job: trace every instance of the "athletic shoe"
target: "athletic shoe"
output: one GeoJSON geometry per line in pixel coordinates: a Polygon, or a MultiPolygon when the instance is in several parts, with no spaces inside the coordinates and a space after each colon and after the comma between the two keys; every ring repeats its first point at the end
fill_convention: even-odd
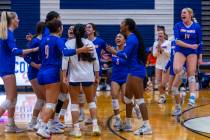
{"type": "Polygon", "coordinates": [[[149,127],[145,125],[142,126],[137,130],[133,133],[136,135],[148,135],[152,134],[152,129],[149,127]]]}
{"type": "Polygon", "coordinates": [[[27,130],[30,131],[34,131],[35,129],[36,123],[34,123],[30,122],[27,126],[27,130]]]}
{"type": "Polygon", "coordinates": [[[121,119],[117,117],[115,117],[114,120],[114,125],[112,126],[116,127],[120,125],[121,123],[121,119]]]}
{"type": "Polygon", "coordinates": [[[141,119],[142,115],[141,116],[141,112],[138,105],[134,105],[136,106],[133,108],[133,110],[136,114],[136,117],[139,119],[141,119]]]}
{"type": "Polygon", "coordinates": [[[114,125],[113,125],[116,130],[118,131],[122,131],[122,123],[120,119],[121,118],[115,118],[114,121],[114,125]]]}
{"type": "Polygon", "coordinates": [[[88,125],[92,124],[92,118],[88,118],[85,120],[85,124],[88,125]]]}
{"type": "Polygon", "coordinates": [[[46,129],[48,128],[43,126],[39,128],[36,134],[41,137],[45,139],[49,139],[51,136],[48,130],[46,129]]]}
{"type": "Polygon", "coordinates": [[[37,122],[35,126],[34,127],[35,130],[38,130],[40,128],[41,124],[41,123],[38,119],[37,122]]]}
{"type": "Polygon", "coordinates": [[[69,135],[75,137],[76,138],[80,138],[82,135],[80,129],[81,128],[74,128],[73,131],[70,132],[69,135]]]}
{"type": "Polygon", "coordinates": [[[109,91],[111,90],[111,88],[109,84],[106,85],[106,90],[109,91]]]}
{"type": "Polygon", "coordinates": [[[188,104],[189,106],[194,107],[196,102],[195,103],[196,100],[194,96],[190,96],[190,98],[188,104]]]}
{"type": "Polygon", "coordinates": [[[161,95],[158,102],[159,104],[163,104],[166,103],[166,99],[165,95],[161,95]]]}
{"type": "Polygon", "coordinates": [[[53,120],[52,124],[54,128],[55,127],[62,129],[65,129],[66,126],[58,120],[53,120]]]}
{"type": "Polygon", "coordinates": [[[52,126],[53,127],[49,128],[50,133],[53,134],[63,134],[64,132],[64,130],[59,128],[60,127],[52,126]]]}
{"type": "Polygon", "coordinates": [[[21,133],[25,131],[24,129],[18,128],[15,124],[13,125],[6,125],[6,127],[4,131],[7,133],[21,133]]]}
{"type": "Polygon", "coordinates": [[[93,135],[96,136],[100,136],[101,135],[101,131],[98,125],[93,125],[93,129],[92,132],[93,130],[93,135]]]}
{"type": "MultiPolygon", "coordinates": [[[[85,120],[85,116],[84,113],[80,112],[79,121],[79,122],[83,122],[85,120]]],[[[91,121],[92,121],[92,120],[91,119],[91,121]]]]}
{"type": "Polygon", "coordinates": [[[181,106],[176,106],[172,115],[173,116],[177,116],[181,115],[182,111],[181,106]]]}
{"type": "Polygon", "coordinates": [[[132,125],[128,123],[124,123],[122,126],[122,130],[126,132],[132,132],[133,130],[132,129],[132,125]]]}

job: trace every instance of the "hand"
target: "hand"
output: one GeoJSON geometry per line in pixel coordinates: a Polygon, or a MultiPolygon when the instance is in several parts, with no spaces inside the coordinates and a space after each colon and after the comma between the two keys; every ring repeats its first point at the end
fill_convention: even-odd
{"type": "Polygon", "coordinates": [[[32,51],[32,52],[36,52],[39,51],[39,47],[35,47],[37,48],[33,48],[32,51]]]}
{"type": "Polygon", "coordinates": [[[99,77],[96,77],[95,80],[95,84],[98,85],[99,85],[100,80],[99,77]]]}
{"type": "Polygon", "coordinates": [[[91,47],[87,44],[85,45],[77,51],[79,52],[77,53],[92,53],[93,51],[93,47],[91,45],[91,47]]]}
{"type": "Polygon", "coordinates": [[[168,73],[166,72],[169,70],[165,69],[163,71],[164,73],[168,73]]]}
{"type": "Polygon", "coordinates": [[[105,68],[106,68],[110,67],[106,64],[103,64],[104,69],[105,68]]]}
{"type": "Polygon", "coordinates": [[[116,50],[114,49],[115,48],[110,45],[107,45],[106,50],[111,53],[114,54],[116,53],[116,50]]]}
{"type": "Polygon", "coordinates": [[[191,49],[195,49],[195,50],[199,47],[198,44],[193,44],[192,46],[191,44],[191,49]]]}
{"type": "Polygon", "coordinates": [[[198,64],[201,65],[203,63],[202,59],[199,58],[198,60],[198,64]]]}
{"type": "Polygon", "coordinates": [[[35,64],[34,67],[39,70],[41,68],[41,64],[35,64]]]}
{"type": "Polygon", "coordinates": [[[30,33],[26,35],[26,39],[27,41],[31,41],[33,37],[34,36],[30,33]]]}
{"type": "Polygon", "coordinates": [[[68,83],[68,79],[65,75],[63,78],[63,83],[67,85],[68,85],[69,81],[68,83]]]}

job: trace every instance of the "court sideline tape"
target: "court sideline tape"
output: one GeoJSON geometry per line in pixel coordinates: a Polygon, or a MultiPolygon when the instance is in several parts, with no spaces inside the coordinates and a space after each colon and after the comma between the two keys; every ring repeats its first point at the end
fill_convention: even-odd
{"type": "MultiPolygon", "coordinates": [[[[114,130],[111,128],[111,121],[114,116],[115,115],[113,115],[109,117],[107,121],[107,126],[111,133],[112,133],[118,137],[123,140],[128,140],[128,139],[124,137],[119,134],[114,130]]],[[[122,110],[121,112],[120,110],[120,113],[124,111],[126,110],[122,110]]]]}

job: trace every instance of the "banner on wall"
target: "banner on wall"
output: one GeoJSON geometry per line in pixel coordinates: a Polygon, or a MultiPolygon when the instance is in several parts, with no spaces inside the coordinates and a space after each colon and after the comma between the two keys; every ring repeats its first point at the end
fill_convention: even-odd
{"type": "MultiPolygon", "coordinates": [[[[17,86],[30,86],[30,83],[27,76],[28,69],[28,65],[24,60],[22,57],[18,57],[17,55],[16,60],[15,68],[16,82],[17,86]]],[[[0,80],[0,85],[3,85],[3,81],[1,77],[0,80]]]]}

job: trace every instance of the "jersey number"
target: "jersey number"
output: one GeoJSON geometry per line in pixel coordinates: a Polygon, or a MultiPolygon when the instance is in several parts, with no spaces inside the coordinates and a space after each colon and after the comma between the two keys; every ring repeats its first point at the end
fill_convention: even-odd
{"type": "Polygon", "coordinates": [[[45,45],[45,55],[46,57],[44,58],[48,59],[49,55],[49,46],[47,45],[45,45]]]}
{"type": "Polygon", "coordinates": [[[185,34],[185,39],[189,39],[190,38],[190,34],[185,34]]]}

